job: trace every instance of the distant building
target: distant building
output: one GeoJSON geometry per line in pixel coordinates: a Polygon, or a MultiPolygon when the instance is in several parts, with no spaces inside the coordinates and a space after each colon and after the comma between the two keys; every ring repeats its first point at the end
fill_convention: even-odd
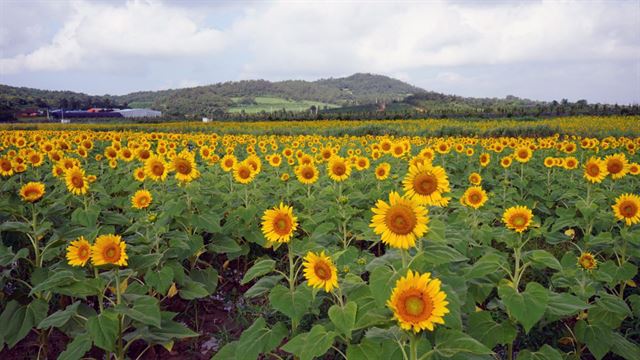
{"type": "Polygon", "coordinates": [[[162,112],[149,109],[116,109],[94,108],[87,110],[67,110],[61,109],[50,111],[50,115],[55,118],[143,118],[158,117],[162,116],[162,112]]]}
{"type": "Polygon", "coordinates": [[[122,109],[124,110],[120,110],[114,111],[121,113],[123,117],[127,118],[154,117],[158,117],[162,116],[162,112],[160,111],[153,110],[149,109],[122,109]]]}

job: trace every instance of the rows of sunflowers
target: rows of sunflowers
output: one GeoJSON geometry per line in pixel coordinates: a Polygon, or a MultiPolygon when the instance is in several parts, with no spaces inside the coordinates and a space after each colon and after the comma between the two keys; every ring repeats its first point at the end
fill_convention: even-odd
{"type": "Polygon", "coordinates": [[[640,258],[640,137],[586,137],[563,135],[536,138],[492,137],[428,137],[281,135],[222,135],[210,133],[66,130],[53,129],[0,131],[0,346],[7,355],[29,339],[32,346],[23,348],[25,358],[133,358],[182,356],[189,358],[248,359],[567,359],[640,359],[640,293],[637,286],[640,258]],[[252,305],[249,320],[235,336],[225,338],[201,329],[197,305],[209,299],[233,296],[232,292],[241,291],[232,301],[252,305]],[[218,343],[207,353],[200,352],[199,339],[216,339],[218,343]],[[56,354],[48,342],[57,333],[65,344],[56,354]],[[238,282],[230,288],[229,268],[240,270],[238,282]]]}

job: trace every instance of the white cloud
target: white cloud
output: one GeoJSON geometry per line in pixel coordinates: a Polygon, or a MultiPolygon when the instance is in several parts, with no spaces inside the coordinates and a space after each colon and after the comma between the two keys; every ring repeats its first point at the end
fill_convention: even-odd
{"type": "Polygon", "coordinates": [[[271,72],[336,72],[369,71],[391,73],[431,66],[455,66],[481,64],[501,64],[521,62],[619,60],[640,60],[640,6],[638,2],[567,2],[551,1],[512,3],[491,3],[481,6],[440,1],[420,3],[300,3],[282,2],[246,10],[245,16],[234,25],[233,32],[237,43],[246,44],[255,56],[244,65],[248,76],[271,72]]]}
{"type": "Polygon", "coordinates": [[[72,14],[62,28],[55,35],[50,43],[28,53],[0,59],[0,73],[14,73],[24,71],[52,70],[54,71],[79,68],[114,67],[121,65],[121,58],[131,62],[153,58],[163,58],[197,56],[207,56],[220,50],[226,45],[222,32],[214,28],[199,26],[197,14],[184,9],[175,8],[151,1],[129,1],[120,6],[104,3],[78,1],[71,4],[72,14]]]}

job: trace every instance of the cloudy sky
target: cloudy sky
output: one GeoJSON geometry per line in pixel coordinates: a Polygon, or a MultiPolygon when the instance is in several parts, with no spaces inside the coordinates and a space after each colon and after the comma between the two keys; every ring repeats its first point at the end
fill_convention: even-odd
{"type": "Polygon", "coordinates": [[[640,0],[576,1],[407,1],[403,2],[363,1],[343,2],[259,1],[81,0],[0,0],[0,83],[47,89],[63,89],[98,94],[122,94],[134,91],[185,87],[245,79],[313,79],[346,76],[356,72],[369,72],[392,76],[429,90],[466,96],[503,97],[510,94],[539,100],[586,99],[590,102],[640,103],[640,0]]]}

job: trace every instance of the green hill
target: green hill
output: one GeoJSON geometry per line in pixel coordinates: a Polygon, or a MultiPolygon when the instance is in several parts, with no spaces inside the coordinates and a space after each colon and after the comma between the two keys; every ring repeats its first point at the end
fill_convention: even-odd
{"type": "Polygon", "coordinates": [[[143,107],[162,111],[167,117],[192,119],[203,116],[221,119],[267,119],[318,118],[327,117],[343,119],[365,118],[424,117],[510,117],[533,116],[635,114],[640,112],[639,105],[624,106],[601,104],[588,104],[584,99],[573,103],[565,99],[551,102],[536,101],[510,96],[503,98],[470,98],[427,91],[396,79],[381,75],[358,73],[347,77],[322,79],[314,81],[292,80],[274,82],[263,80],[244,80],[188,88],[138,92],[117,96],[108,95],[96,96],[70,91],[52,91],[0,85],[0,121],[10,121],[22,110],[51,108],[82,109],[93,107],[143,107]]]}

